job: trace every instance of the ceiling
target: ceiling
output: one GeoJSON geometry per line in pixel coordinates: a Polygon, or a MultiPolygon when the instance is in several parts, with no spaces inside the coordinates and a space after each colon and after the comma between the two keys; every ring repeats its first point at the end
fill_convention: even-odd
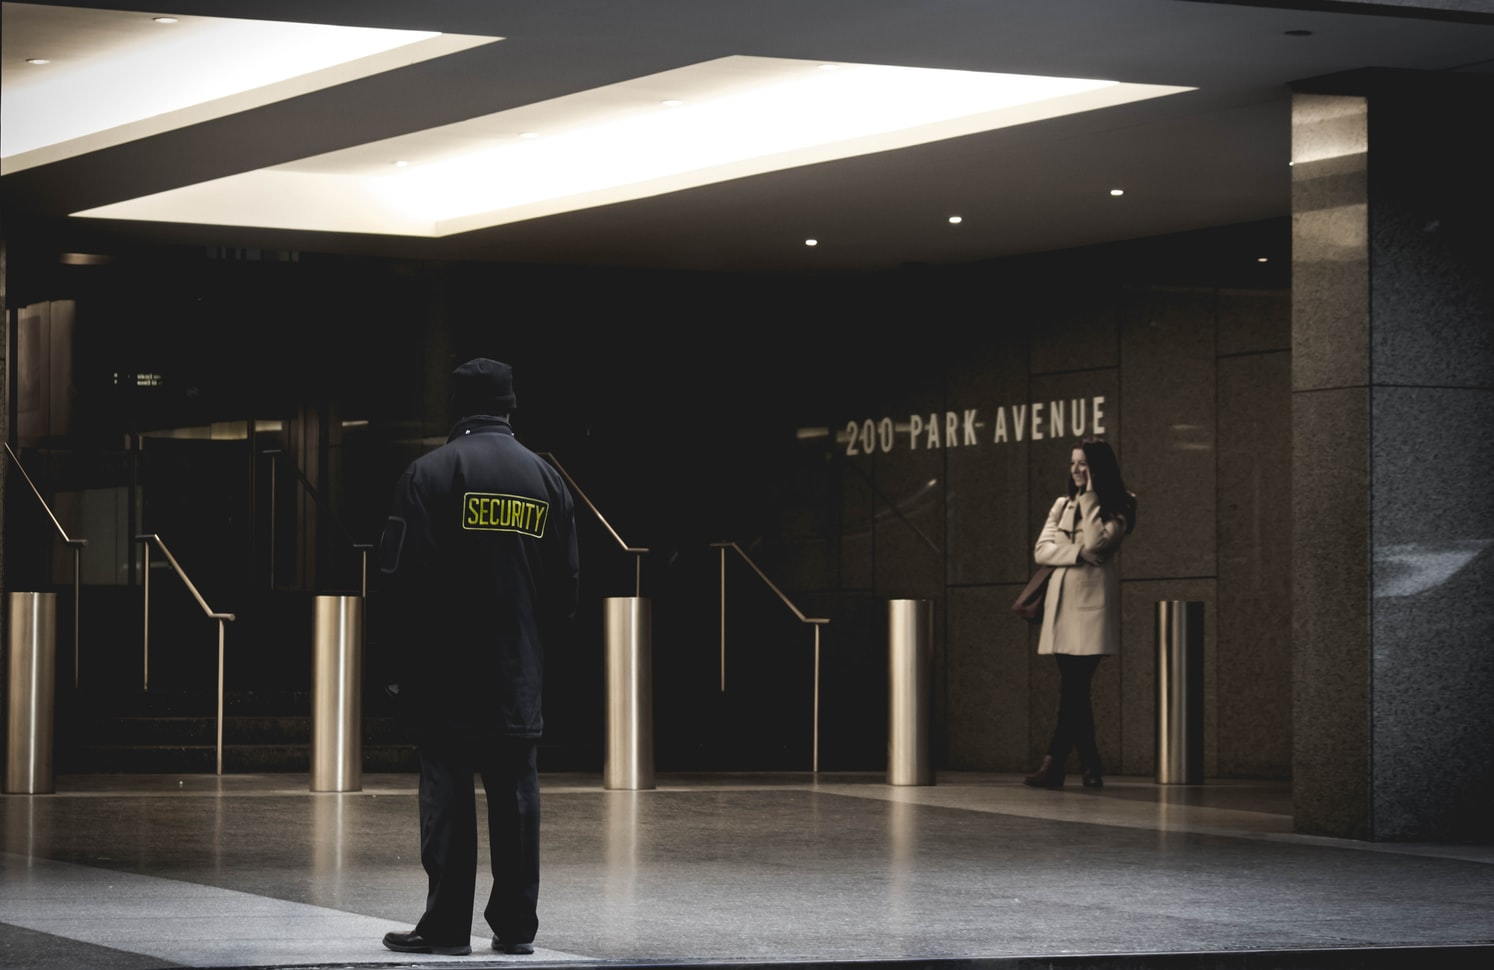
{"type": "MultiPolygon", "coordinates": [[[[1442,71],[1494,72],[1494,1],[1447,0],[1434,11],[1403,3],[1302,2],[1236,3],[1187,0],[625,0],[166,0],[156,9],[129,2],[4,4],[4,87],[15,90],[34,55],[67,65],[154,27],[149,17],[90,17],[103,10],[433,31],[465,38],[406,56],[367,62],[368,71],[323,72],[315,83],[269,89],[270,96],[223,101],[213,112],[181,112],[172,123],[120,128],[74,154],[42,159],[0,177],[7,246],[47,239],[65,247],[166,243],[418,258],[734,271],[859,272],[907,265],[959,263],[1285,217],[1290,211],[1289,83],[1365,67],[1442,71]],[[314,167],[321,156],[682,69],[731,56],[1089,78],[1194,90],[847,157],[804,161],[784,168],[432,238],[305,227],[297,230],[70,217],[77,212],[273,166],[314,167]]],[[[121,98],[122,80],[105,77],[47,107],[64,117],[121,98]]]]}

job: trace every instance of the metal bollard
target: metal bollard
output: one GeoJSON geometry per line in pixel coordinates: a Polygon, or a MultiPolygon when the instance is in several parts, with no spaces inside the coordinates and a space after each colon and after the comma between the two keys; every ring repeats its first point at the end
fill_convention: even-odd
{"type": "Polygon", "coordinates": [[[363,600],[357,595],[320,595],[315,600],[310,791],[316,792],[361,791],[362,758],[363,600]]]}
{"type": "Polygon", "coordinates": [[[612,597],[605,600],[606,680],[606,716],[607,734],[602,787],[608,790],[650,790],[655,788],[655,775],[653,741],[651,651],[651,612],[649,600],[638,597],[612,597]]]}
{"type": "Polygon", "coordinates": [[[1203,677],[1204,647],[1203,602],[1159,601],[1156,605],[1157,684],[1156,777],[1157,784],[1198,784],[1204,781],[1204,681],[1203,677]]]}
{"type": "Polygon", "coordinates": [[[934,780],[931,759],[931,720],[930,709],[932,674],[932,603],[928,600],[895,599],[889,601],[889,700],[888,783],[892,785],[931,785],[934,780]]]}
{"type": "Polygon", "coordinates": [[[55,688],[55,620],[56,594],[49,592],[11,592],[9,596],[7,759],[4,792],[19,794],[51,793],[55,791],[53,760],[55,688]]]}

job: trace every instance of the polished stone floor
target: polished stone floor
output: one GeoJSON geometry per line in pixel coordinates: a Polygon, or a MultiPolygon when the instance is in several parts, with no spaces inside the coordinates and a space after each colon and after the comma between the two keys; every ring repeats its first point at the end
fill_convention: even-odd
{"type": "Polygon", "coordinates": [[[1161,786],[1142,778],[1109,778],[1103,790],[1032,791],[1014,775],[943,773],[929,786],[889,786],[882,775],[659,775],[649,791],[604,791],[599,775],[543,775],[543,884],[535,955],[496,955],[476,906],[472,957],[410,956],[383,949],[382,934],[410,928],[423,903],[413,775],[365,774],[356,792],[311,793],[307,775],[82,775],[57,777],[55,794],[0,795],[0,968],[19,970],[271,967],[828,965],[849,963],[962,968],[1302,968],[1494,966],[1494,845],[1374,844],[1292,834],[1289,785],[1219,780],[1196,786],[1161,786]]]}

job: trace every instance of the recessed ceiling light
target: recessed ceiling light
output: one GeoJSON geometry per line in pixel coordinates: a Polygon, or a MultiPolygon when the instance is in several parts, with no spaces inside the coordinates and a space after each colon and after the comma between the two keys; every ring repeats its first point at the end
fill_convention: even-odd
{"type": "Polygon", "coordinates": [[[804,245],[807,247],[814,247],[818,245],[818,240],[813,238],[809,238],[804,241],[804,245]]]}
{"type": "Polygon", "coordinates": [[[952,215],[948,217],[948,222],[951,224],[959,224],[963,221],[962,216],[956,215],[952,215]]]}
{"type": "Polygon", "coordinates": [[[1119,197],[1124,195],[1125,190],[1118,188],[1111,189],[1109,194],[1113,197],[1119,197]]]}
{"type": "Polygon", "coordinates": [[[167,16],[159,16],[152,19],[155,23],[164,24],[174,24],[179,22],[178,18],[167,16]]]}
{"type": "Polygon", "coordinates": [[[842,63],[835,72],[818,71],[821,61],[729,56],[422,131],[74,213],[83,217],[438,237],[663,194],[801,166],[873,154],[1191,90],[1097,80],[842,63]],[[682,105],[667,111],[639,110],[639,105],[659,104],[661,90],[677,94],[682,105]],[[413,170],[390,173],[388,158],[420,158],[413,170]],[[544,131],[544,139],[523,143],[493,134],[544,131]]]}
{"type": "Polygon", "coordinates": [[[1259,263],[1265,263],[1269,261],[1269,258],[1262,256],[1263,257],[1258,257],[1256,261],[1259,263]]]}
{"type": "Polygon", "coordinates": [[[26,61],[27,64],[36,65],[46,65],[51,63],[50,59],[42,58],[28,58],[26,61]]]}

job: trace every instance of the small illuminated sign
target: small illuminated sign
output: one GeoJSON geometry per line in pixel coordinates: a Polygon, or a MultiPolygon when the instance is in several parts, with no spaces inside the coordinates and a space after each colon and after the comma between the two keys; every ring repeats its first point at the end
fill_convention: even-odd
{"type": "Polygon", "coordinates": [[[112,372],[113,383],[117,386],[124,385],[132,385],[136,387],[160,387],[164,382],[163,376],[159,373],[145,372],[131,373],[127,372],[112,372]]]}

